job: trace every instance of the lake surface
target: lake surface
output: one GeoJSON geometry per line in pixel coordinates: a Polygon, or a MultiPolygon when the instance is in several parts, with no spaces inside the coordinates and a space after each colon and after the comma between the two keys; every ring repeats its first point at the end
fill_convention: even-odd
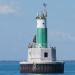
{"type": "Polygon", "coordinates": [[[65,61],[65,65],[64,70],[65,68],[64,73],[65,74],[24,74],[26,73],[22,74],[20,72],[20,68],[19,61],[0,61],[0,75],[75,75],[75,61],[65,61]]]}

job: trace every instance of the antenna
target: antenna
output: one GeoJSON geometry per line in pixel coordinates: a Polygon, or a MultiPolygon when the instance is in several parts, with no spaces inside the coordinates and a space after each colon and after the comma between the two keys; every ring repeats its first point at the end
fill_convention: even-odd
{"type": "Polygon", "coordinates": [[[47,4],[45,3],[43,3],[44,8],[46,8],[47,4]]]}
{"type": "Polygon", "coordinates": [[[44,16],[47,17],[47,9],[46,11],[47,4],[45,3],[43,3],[44,11],[44,16]]]}

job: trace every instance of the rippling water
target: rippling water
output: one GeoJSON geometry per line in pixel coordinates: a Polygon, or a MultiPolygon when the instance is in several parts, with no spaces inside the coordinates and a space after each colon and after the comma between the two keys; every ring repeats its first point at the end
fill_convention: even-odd
{"type": "MultiPolygon", "coordinates": [[[[26,73],[22,74],[20,73],[20,69],[18,68],[20,68],[19,63],[18,61],[0,61],[0,75],[37,75],[35,74],[24,74],[26,73]]],[[[64,74],[36,74],[39,75],[75,75],[75,61],[65,61],[65,67],[64,74]]]]}

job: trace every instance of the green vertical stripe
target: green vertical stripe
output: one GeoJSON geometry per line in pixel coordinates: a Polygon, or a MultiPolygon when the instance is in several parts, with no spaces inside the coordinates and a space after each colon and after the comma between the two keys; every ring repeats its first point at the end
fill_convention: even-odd
{"type": "Polygon", "coordinates": [[[42,48],[47,48],[47,28],[37,28],[37,32],[36,39],[37,44],[40,44],[42,48]]]}

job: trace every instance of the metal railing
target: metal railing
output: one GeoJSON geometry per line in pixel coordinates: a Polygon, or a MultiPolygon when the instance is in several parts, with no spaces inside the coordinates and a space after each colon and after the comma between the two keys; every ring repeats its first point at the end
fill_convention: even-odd
{"type": "MultiPolygon", "coordinates": [[[[32,42],[33,43],[29,43],[28,48],[42,48],[42,46],[40,44],[32,42]]],[[[51,46],[48,44],[47,43],[48,47],[49,48],[56,49],[56,47],[51,46]]],[[[46,44],[43,43],[44,47],[46,44]]]]}

